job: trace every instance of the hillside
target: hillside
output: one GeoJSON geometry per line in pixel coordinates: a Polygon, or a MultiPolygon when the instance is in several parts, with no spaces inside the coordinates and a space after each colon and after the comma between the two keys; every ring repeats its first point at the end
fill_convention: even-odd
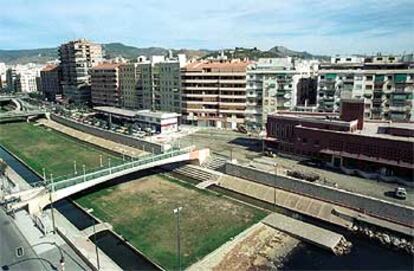
{"type": "MultiPolygon", "coordinates": [[[[224,54],[229,58],[238,58],[242,59],[247,58],[251,60],[256,60],[259,58],[270,58],[291,57],[295,57],[305,59],[315,59],[326,60],[330,58],[327,56],[313,55],[305,51],[302,52],[294,51],[282,46],[276,46],[266,51],[263,51],[255,47],[253,48],[249,48],[237,47],[234,49],[228,49],[224,50],[224,54]]],[[[219,51],[215,51],[205,56],[205,58],[218,56],[220,53],[219,51]]]]}
{"type": "MultiPolygon", "coordinates": [[[[267,51],[262,51],[256,48],[247,48],[237,47],[234,49],[228,49],[224,51],[228,58],[248,58],[253,60],[265,57],[284,57],[289,56],[307,59],[317,58],[320,59],[326,59],[326,56],[316,56],[306,52],[299,52],[288,49],[282,46],[276,46],[267,51]]],[[[36,63],[43,63],[58,58],[58,47],[53,48],[48,48],[21,50],[0,50],[0,62],[4,62],[7,64],[23,64],[31,62],[36,63]]],[[[168,49],[160,47],[153,47],[141,48],[125,45],[121,43],[109,43],[107,44],[102,44],[106,58],[111,58],[121,56],[127,59],[135,59],[141,55],[149,56],[154,55],[168,55],[168,49]]],[[[197,58],[201,57],[205,58],[219,55],[221,51],[205,50],[184,49],[172,49],[173,54],[184,53],[190,58],[196,57],[197,58]]]]}

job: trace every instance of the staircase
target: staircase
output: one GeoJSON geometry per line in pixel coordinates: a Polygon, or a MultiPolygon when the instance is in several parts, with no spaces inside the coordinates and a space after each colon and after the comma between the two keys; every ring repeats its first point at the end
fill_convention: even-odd
{"type": "Polygon", "coordinates": [[[225,156],[224,156],[217,154],[212,154],[201,166],[201,167],[212,170],[219,171],[224,171],[225,164],[229,159],[225,156]]]}
{"type": "Polygon", "coordinates": [[[192,165],[184,165],[184,166],[177,168],[173,169],[172,171],[177,174],[179,174],[192,179],[202,182],[209,182],[213,183],[218,182],[219,178],[223,175],[221,173],[212,171],[212,170],[207,169],[192,165]]]}

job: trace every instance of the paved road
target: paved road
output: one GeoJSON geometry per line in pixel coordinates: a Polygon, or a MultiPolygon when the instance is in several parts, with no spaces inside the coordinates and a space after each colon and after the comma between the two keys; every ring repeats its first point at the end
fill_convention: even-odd
{"type": "Polygon", "coordinates": [[[7,269],[6,264],[9,268],[9,270],[23,270],[27,271],[32,270],[49,270],[51,269],[49,265],[41,260],[36,259],[30,260],[30,258],[35,258],[39,257],[28,247],[30,247],[27,241],[21,234],[10,217],[7,216],[3,210],[0,210],[0,267],[3,270],[7,269]],[[24,256],[18,258],[16,255],[15,249],[20,246],[25,247],[24,252],[25,250],[24,256]]]}
{"type": "MultiPolygon", "coordinates": [[[[242,163],[246,163],[261,156],[262,142],[258,137],[250,136],[233,131],[223,130],[201,129],[195,133],[184,137],[183,141],[189,144],[194,144],[199,147],[205,147],[210,148],[212,152],[219,153],[225,156],[232,157],[242,163]]],[[[405,205],[414,206],[414,188],[407,188],[407,200],[401,200],[385,195],[396,187],[400,185],[375,181],[358,177],[335,172],[329,170],[316,168],[300,164],[295,160],[284,158],[279,156],[273,159],[280,165],[288,169],[298,169],[305,172],[311,172],[320,175],[322,180],[326,179],[328,184],[337,184],[339,188],[390,201],[405,205]]]]}

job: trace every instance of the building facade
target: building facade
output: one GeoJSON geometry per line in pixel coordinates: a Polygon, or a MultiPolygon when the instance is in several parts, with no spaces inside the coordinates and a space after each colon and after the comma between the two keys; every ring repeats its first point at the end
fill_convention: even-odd
{"type": "Polygon", "coordinates": [[[150,60],[145,57],[139,57],[138,62],[136,63],[125,64],[120,67],[120,82],[123,104],[126,108],[142,110],[147,109],[180,113],[181,111],[181,86],[180,67],[185,65],[185,55],[179,55],[176,57],[152,56],[150,60]]]}
{"type": "Polygon", "coordinates": [[[408,62],[403,62],[400,57],[390,56],[377,56],[364,58],[354,57],[333,57],[330,64],[321,64],[319,68],[318,85],[318,111],[323,112],[339,112],[340,99],[346,98],[365,98],[365,118],[377,120],[388,120],[401,121],[414,120],[413,109],[414,77],[414,66],[408,62]]]}
{"type": "Polygon", "coordinates": [[[343,111],[340,117],[323,113],[302,113],[276,114],[268,116],[266,146],[280,152],[287,153],[319,160],[330,166],[348,173],[356,173],[362,176],[372,176],[369,174],[381,174],[384,179],[397,178],[410,182],[414,173],[414,129],[411,123],[363,122],[363,103],[356,101],[351,102],[345,101],[348,109],[343,111]]]}
{"type": "Polygon", "coordinates": [[[62,72],[62,87],[64,96],[71,102],[78,103],[89,103],[91,99],[90,78],[89,70],[102,61],[102,50],[101,45],[92,43],[84,39],[72,41],[65,44],[62,44],[59,49],[60,65],[62,72]]]}
{"type": "Polygon", "coordinates": [[[121,93],[119,81],[119,76],[120,64],[104,63],[91,68],[90,70],[91,80],[91,100],[93,105],[110,106],[121,106],[121,93]]]}
{"type": "Polygon", "coordinates": [[[61,71],[59,65],[49,64],[40,71],[40,91],[42,91],[44,97],[49,101],[55,101],[57,95],[61,95],[62,93],[62,87],[60,83],[61,79],[61,71]]]}
{"type": "Polygon", "coordinates": [[[247,66],[251,63],[244,61],[222,61],[213,60],[211,61],[201,61],[190,63],[182,69],[182,108],[183,122],[200,126],[212,127],[230,129],[235,129],[240,125],[244,125],[246,112],[246,72],[247,66]]]}

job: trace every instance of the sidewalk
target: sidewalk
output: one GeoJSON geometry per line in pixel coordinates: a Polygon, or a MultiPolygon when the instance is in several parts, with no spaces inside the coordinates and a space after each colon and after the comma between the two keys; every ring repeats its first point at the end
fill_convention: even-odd
{"type": "Polygon", "coordinates": [[[34,224],[29,214],[25,211],[20,211],[15,214],[14,221],[19,230],[38,256],[38,257],[46,259],[53,263],[56,267],[60,267],[61,256],[60,251],[62,251],[65,261],[65,268],[68,270],[92,270],[83,261],[58,234],[48,234],[44,235],[34,224]],[[60,249],[57,248],[53,243],[55,243],[60,249]]]}

